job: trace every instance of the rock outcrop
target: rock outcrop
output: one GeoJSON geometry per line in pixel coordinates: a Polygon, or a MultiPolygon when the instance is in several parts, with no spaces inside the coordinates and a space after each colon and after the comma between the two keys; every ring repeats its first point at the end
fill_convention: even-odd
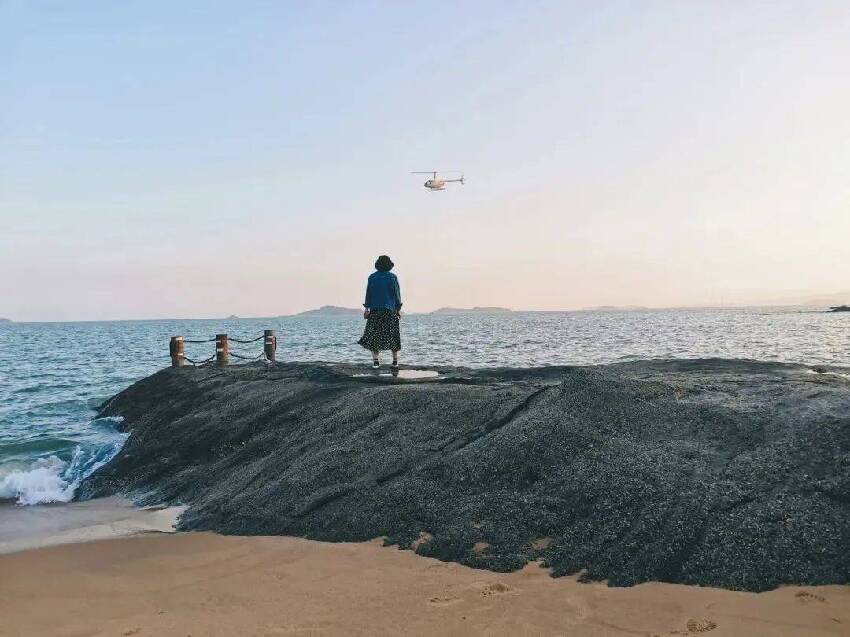
{"type": "Polygon", "coordinates": [[[652,580],[727,587],[759,591],[785,584],[850,583],[850,382],[837,373],[816,373],[801,366],[746,361],[694,360],[636,362],[612,366],[482,370],[443,370],[439,379],[416,381],[369,375],[351,366],[322,364],[274,364],[225,368],[166,369],[133,385],[103,406],[103,415],[121,415],[131,434],[122,452],[81,487],[85,497],[123,492],[146,502],[188,503],[181,527],[233,534],[286,534],[331,541],[364,540],[384,536],[387,542],[437,558],[500,571],[518,569],[529,560],[542,559],[558,575],[582,572],[582,577],[624,586],[652,580]]]}

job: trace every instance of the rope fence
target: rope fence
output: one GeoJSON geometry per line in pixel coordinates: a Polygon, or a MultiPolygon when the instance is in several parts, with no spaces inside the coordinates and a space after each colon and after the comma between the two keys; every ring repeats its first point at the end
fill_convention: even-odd
{"type": "Polygon", "coordinates": [[[186,356],[183,357],[185,361],[190,363],[194,366],[197,367],[206,365],[215,360],[216,357],[215,354],[210,357],[206,359],[202,360],[195,360],[190,358],[186,356]]]}
{"type": "Polygon", "coordinates": [[[170,356],[172,361],[172,367],[181,367],[188,363],[195,367],[200,367],[214,364],[221,367],[229,365],[231,357],[241,360],[252,362],[262,360],[271,363],[276,361],[277,338],[274,330],[264,330],[263,334],[254,339],[243,339],[229,338],[227,334],[217,334],[214,338],[204,339],[187,339],[182,336],[172,336],[169,345],[170,356]],[[215,342],[215,354],[205,359],[193,359],[185,355],[185,343],[201,344],[215,342]],[[255,343],[263,339],[263,350],[257,355],[241,352],[231,351],[230,343],[245,344],[255,343]]]}
{"type": "Polygon", "coordinates": [[[230,355],[236,358],[244,360],[258,360],[265,357],[265,352],[261,352],[260,354],[254,356],[248,355],[248,356],[235,352],[231,350],[230,355]]]}

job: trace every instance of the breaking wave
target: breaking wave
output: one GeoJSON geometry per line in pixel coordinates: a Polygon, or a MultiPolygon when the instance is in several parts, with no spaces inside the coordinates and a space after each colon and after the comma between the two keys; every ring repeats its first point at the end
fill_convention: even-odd
{"type": "Polygon", "coordinates": [[[19,505],[32,505],[55,502],[68,502],[72,500],[77,489],[83,480],[112,459],[120,450],[128,435],[113,430],[109,441],[88,442],[76,445],[64,458],[54,454],[25,459],[19,458],[0,464],[0,500],[13,500],[19,505]]]}

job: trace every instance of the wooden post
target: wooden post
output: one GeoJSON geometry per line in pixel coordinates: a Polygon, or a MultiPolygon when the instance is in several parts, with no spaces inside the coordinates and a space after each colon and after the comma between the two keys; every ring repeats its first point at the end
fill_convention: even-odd
{"type": "Polygon", "coordinates": [[[227,366],[229,361],[229,347],[227,334],[216,334],[216,362],[218,366],[227,366]]]}
{"type": "Polygon", "coordinates": [[[184,365],[185,361],[185,347],[184,338],[181,336],[172,336],[170,339],[169,348],[172,361],[172,367],[180,367],[184,365]]]}
{"type": "Polygon", "coordinates": [[[264,352],[265,356],[269,361],[273,362],[275,361],[276,343],[276,338],[275,331],[267,329],[268,330],[264,330],[264,352]]]}

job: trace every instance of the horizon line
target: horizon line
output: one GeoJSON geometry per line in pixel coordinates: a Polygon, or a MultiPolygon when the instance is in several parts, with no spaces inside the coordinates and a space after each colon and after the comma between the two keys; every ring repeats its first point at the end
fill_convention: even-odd
{"type": "MultiPolygon", "coordinates": [[[[491,313],[495,314],[560,313],[574,313],[599,311],[622,312],[653,311],[714,310],[727,310],[757,308],[827,308],[836,307],[830,304],[798,303],[755,303],[753,304],[716,304],[678,305],[674,306],[608,305],[591,306],[573,309],[536,310],[532,309],[516,309],[499,306],[475,306],[470,308],[447,306],[428,311],[419,311],[403,312],[406,316],[424,315],[441,313],[440,310],[455,310],[462,312],[474,313],[480,307],[477,313],[484,314],[491,313]],[[493,308],[492,313],[486,310],[493,308]]],[[[144,322],[171,321],[225,321],[293,318],[326,307],[331,307],[359,312],[359,309],[342,306],[321,306],[319,307],[288,314],[226,317],[218,316],[196,317],[109,318],[97,319],[39,320],[26,320],[20,321],[6,317],[0,317],[0,325],[87,323],[144,322]]]]}

